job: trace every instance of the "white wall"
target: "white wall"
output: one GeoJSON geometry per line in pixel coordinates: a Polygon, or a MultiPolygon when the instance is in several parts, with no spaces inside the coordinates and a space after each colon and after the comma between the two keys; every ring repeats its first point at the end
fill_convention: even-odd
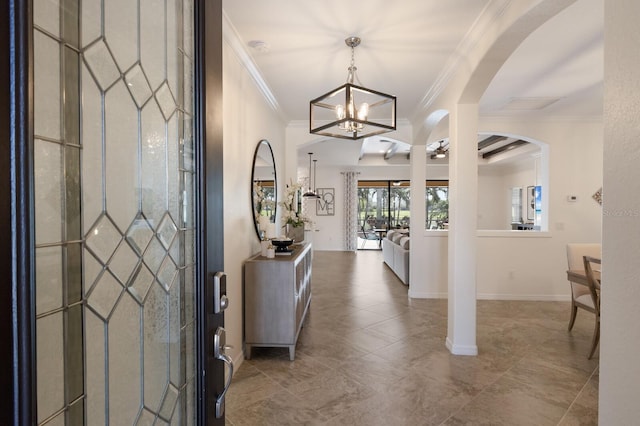
{"type": "Polygon", "coordinates": [[[241,63],[232,48],[225,42],[223,49],[224,172],[224,241],[225,271],[227,275],[227,288],[230,304],[225,313],[225,328],[227,332],[227,342],[234,347],[229,352],[238,366],[243,361],[242,348],[243,323],[242,312],[242,265],[244,260],[260,250],[260,245],[254,227],[251,200],[251,176],[254,151],[260,140],[265,139],[269,141],[274,152],[278,182],[278,193],[282,194],[283,182],[281,176],[283,176],[285,127],[279,117],[269,105],[245,68],[241,63]]]}
{"type": "Polygon", "coordinates": [[[510,229],[510,203],[511,195],[507,186],[508,182],[501,170],[483,168],[479,168],[478,185],[478,229],[488,229],[503,230],[510,229]]]}
{"type": "Polygon", "coordinates": [[[500,167],[483,166],[479,167],[478,192],[478,230],[511,230],[511,188],[522,188],[522,218],[527,223],[526,199],[527,186],[536,186],[536,159],[532,158],[519,162],[508,168],[500,167]]]}

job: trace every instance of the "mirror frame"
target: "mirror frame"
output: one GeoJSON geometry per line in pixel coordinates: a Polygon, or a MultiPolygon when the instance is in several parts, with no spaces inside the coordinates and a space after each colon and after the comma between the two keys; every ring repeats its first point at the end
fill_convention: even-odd
{"type": "Polygon", "coordinates": [[[253,157],[251,178],[250,187],[250,202],[255,231],[258,238],[260,241],[260,231],[258,222],[255,214],[256,210],[254,202],[254,186],[256,170],[256,161],[258,157],[258,153],[263,145],[267,147],[269,151],[273,165],[274,195],[274,224],[275,222],[275,217],[277,213],[278,198],[277,197],[277,176],[275,159],[271,145],[266,139],[261,139],[256,146],[253,157]]]}

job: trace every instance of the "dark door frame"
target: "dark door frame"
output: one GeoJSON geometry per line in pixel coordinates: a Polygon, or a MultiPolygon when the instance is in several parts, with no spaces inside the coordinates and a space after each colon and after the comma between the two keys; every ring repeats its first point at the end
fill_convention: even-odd
{"type": "MultiPolygon", "coordinates": [[[[0,425],[31,425],[36,423],[35,346],[34,294],[33,187],[33,61],[32,20],[33,0],[6,0],[0,3],[0,127],[0,242],[0,276],[5,277],[0,292],[0,388],[12,396],[0,399],[0,425]]],[[[209,314],[204,298],[204,290],[208,272],[223,270],[222,158],[222,0],[195,0],[195,88],[196,110],[195,136],[199,174],[198,190],[201,202],[196,206],[199,217],[197,288],[198,355],[197,360],[197,386],[200,396],[197,402],[197,418],[200,425],[224,424],[224,419],[217,420],[211,414],[211,401],[221,392],[224,375],[222,362],[212,362],[209,356],[212,346],[210,329],[223,325],[223,319],[209,314]]]]}
{"type": "Polygon", "coordinates": [[[11,397],[0,398],[0,424],[15,425],[31,425],[35,420],[35,352],[32,283],[34,278],[33,257],[33,172],[33,105],[33,85],[31,17],[32,1],[6,0],[0,7],[0,104],[0,233],[0,276],[4,277],[4,285],[0,286],[0,336],[2,343],[0,351],[0,364],[3,371],[0,375],[0,388],[11,391],[11,397]]]}
{"type": "Polygon", "coordinates": [[[197,206],[199,234],[197,241],[198,255],[197,279],[198,287],[197,331],[199,344],[198,359],[198,387],[201,391],[198,403],[198,425],[224,425],[224,418],[215,419],[216,397],[223,392],[225,372],[223,363],[213,358],[213,337],[217,328],[224,326],[224,314],[213,314],[213,298],[207,289],[209,276],[213,273],[224,270],[223,241],[223,173],[222,86],[222,0],[195,0],[196,28],[195,50],[196,54],[195,89],[196,114],[195,141],[203,141],[197,144],[202,150],[196,154],[197,167],[200,172],[198,182],[199,202],[197,206]]]}

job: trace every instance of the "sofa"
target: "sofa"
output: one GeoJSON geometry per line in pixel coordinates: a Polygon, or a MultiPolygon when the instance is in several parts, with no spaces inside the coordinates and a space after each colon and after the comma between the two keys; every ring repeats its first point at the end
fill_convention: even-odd
{"type": "Polygon", "coordinates": [[[404,285],[409,285],[409,268],[410,240],[408,230],[402,230],[389,230],[382,241],[383,260],[387,265],[398,277],[404,285]]]}

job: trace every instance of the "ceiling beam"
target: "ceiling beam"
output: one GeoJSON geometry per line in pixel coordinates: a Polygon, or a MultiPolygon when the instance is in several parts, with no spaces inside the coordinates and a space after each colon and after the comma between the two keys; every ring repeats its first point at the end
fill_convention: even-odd
{"type": "Polygon", "coordinates": [[[483,154],[482,153],[482,158],[484,159],[489,158],[503,152],[517,148],[519,146],[523,145],[528,144],[528,142],[521,140],[517,140],[515,141],[510,143],[483,154]]]}
{"type": "Polygon", "coordinates": [[[478,143],[478,150],[481,150],[486,148],[496,143],[503,141],[507,139],[507,137],[503,136],[493,135],[484,139],[478,143]]]}
{"type": "Polygon", "coordinates": [[[398,146],[399,144],[395,142],[392,142],[392,143],[388,150],[385,152],[384,159],[387,160],[391,159],[396,153],[398,149],[398,146]]]}

